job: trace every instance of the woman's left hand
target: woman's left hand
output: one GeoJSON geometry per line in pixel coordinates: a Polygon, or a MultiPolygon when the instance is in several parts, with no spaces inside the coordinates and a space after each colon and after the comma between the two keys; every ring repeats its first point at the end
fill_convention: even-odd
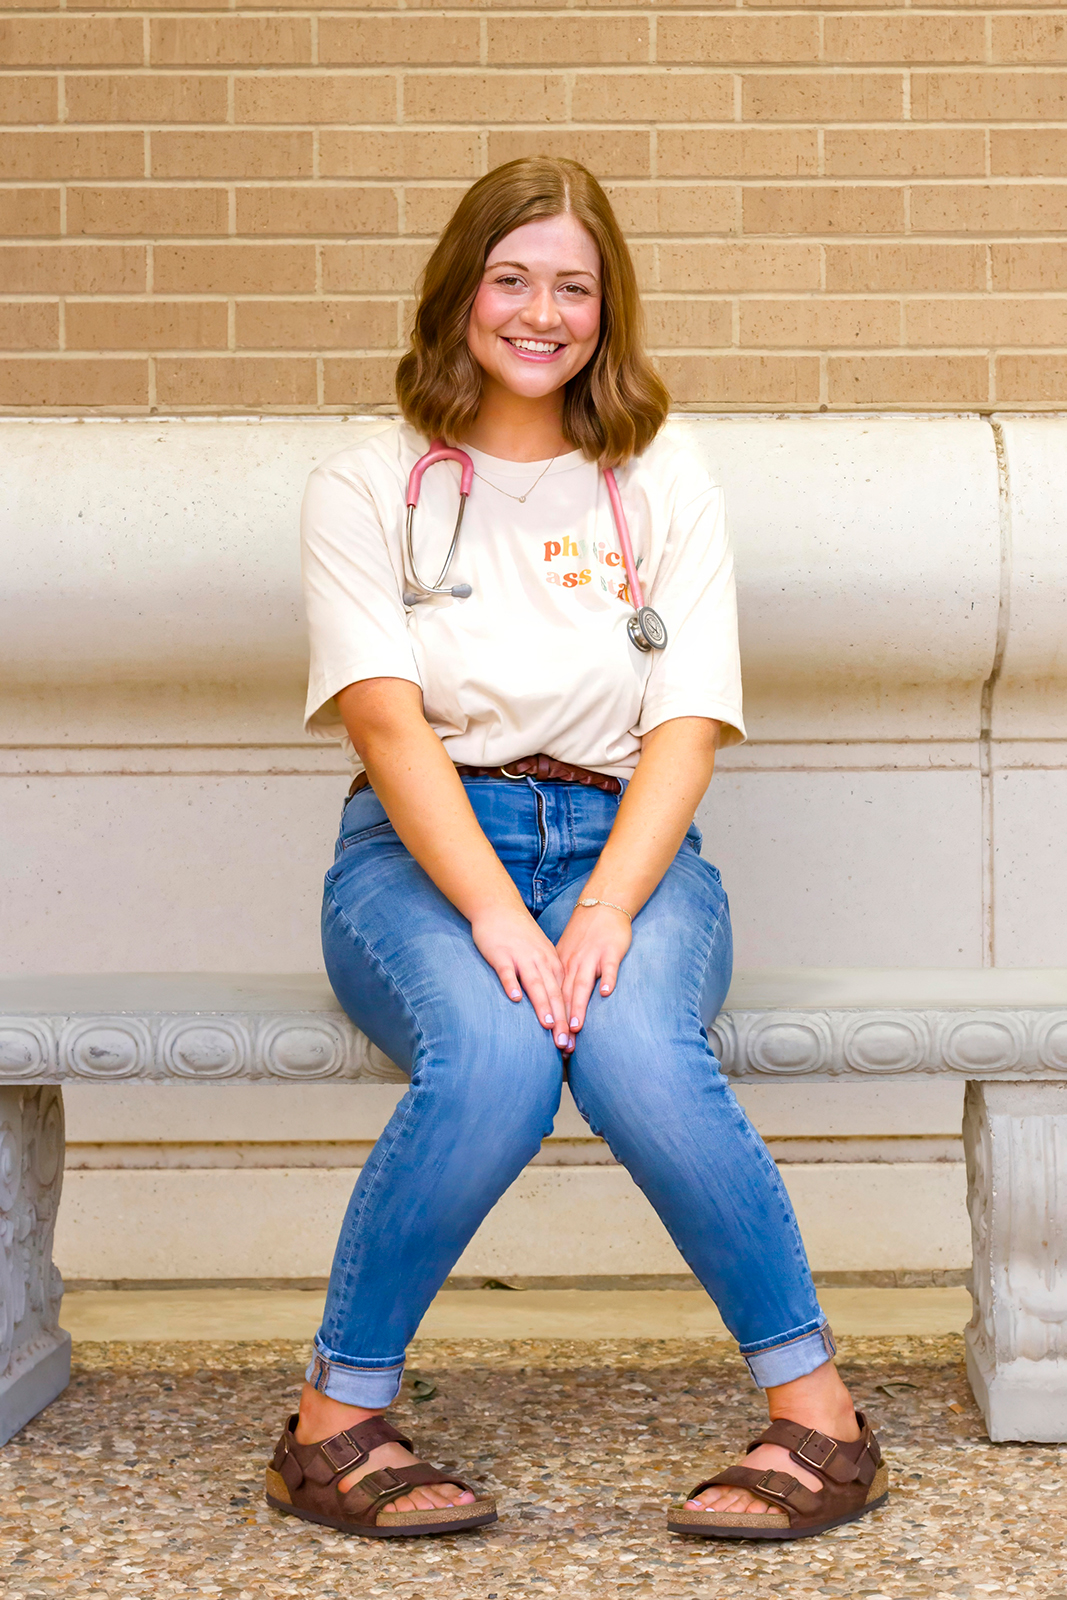
{"type": "Polygon", "coordinates": [[[556,947],[565,970],[561,988],[566,1007],[566,1018],[572,1033],[583,1027],[590,996],[599,979],[600,994],[607,998],[615,989],[619,967],[630,946],[632,937],[630,921],[623,912],[604,905],[592,907],[576,907],[556,947]]]}

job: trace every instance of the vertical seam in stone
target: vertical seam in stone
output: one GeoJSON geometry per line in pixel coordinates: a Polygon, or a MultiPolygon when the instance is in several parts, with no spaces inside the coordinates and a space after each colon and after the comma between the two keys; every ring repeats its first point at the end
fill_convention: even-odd
{"type": "Polygon", "coordinates": [[[1002,423],[989,419],[995,447],[998,483],[999,537],[999,586],[996,640],[991,670],[982,687],[981,702],[979,752],[982,808],[983,864],[982,908],[983,912],[983,966],[995,966],[995,831],[992,758],[992,715],[995,691],[1002,667],[1010,622],[1011,526],[1010,477],[1006,443],[1002,423]]]}

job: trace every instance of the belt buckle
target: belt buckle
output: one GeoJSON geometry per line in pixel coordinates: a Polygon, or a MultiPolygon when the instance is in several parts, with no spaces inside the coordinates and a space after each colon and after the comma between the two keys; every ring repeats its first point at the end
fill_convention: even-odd
{"type": "Polygon", "coordinates": [[[515,773],[509,772],[506,765],[502,765],[499,769],[502,775],[511,781],[523,781],[527,775],[522,773],[515,773]]]}

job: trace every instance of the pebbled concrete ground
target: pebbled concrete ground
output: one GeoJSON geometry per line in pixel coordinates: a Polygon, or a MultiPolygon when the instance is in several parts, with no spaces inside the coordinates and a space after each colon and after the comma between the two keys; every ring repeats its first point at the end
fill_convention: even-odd
{"type": "Polygon", "coordinates": [[[298,1388],[303,1342],[81,1343],[72,1388],[0,1452],[0,1586],[6,1599],[205,1596],[244,1600],[307,1595],[318,1600],[515,1600],[518,1596],[652,1597],[656,1600],[727,1600],[734,1596],[843,1596],[853,1600],[1014,1596],[1067,1600],[1067,1446],[991,1446],[966,1387],[959,1336],[842,1338],[839,1364],[860,1405],[875,1417],[893,1474],[888,1508],[819,1538],[778,1546],[703,1543],[669,1536],[663,1527],[666,1503],[727,1461],[760,1426],[760,1403],[740,1359],[718,1340],[419,1340],[407,1374],[437,1383],[435,1398],[416,1405],[409,1380],[394,1415],[413,1430],[424,1457],[496,1490],[503,1516],[495,1528],[449,1538],[380,1542],[353,1539],[269,1512],[262,1500],[262,1467],[298,1388]]]}

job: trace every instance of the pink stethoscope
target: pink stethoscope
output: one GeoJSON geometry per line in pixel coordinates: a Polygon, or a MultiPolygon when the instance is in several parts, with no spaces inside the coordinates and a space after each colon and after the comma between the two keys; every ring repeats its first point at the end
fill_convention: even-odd
{"type": "MultiPolygon", "coordinates": [[[[414,586],[405,589],[402,600],[406,606],[413,606],[435,595],[446,594],[457,599],[469,598],[473,590],[465,582],[448,587],[445,582],[457,550],[466,503],[471,490],[474,476],[473,462],[465,452],[436,440],[412,468],[407,485],[406,554],[414,586]],[[450,546],[437,581],[431,585],[424,583],[418,573],[413,550],[413,523],[423,475],[428,467],[445,460],[455,460],[461,468],[459,509],[450,546]]],[[[627,522],[613,471],[607,467],[604,476],[620,545],[630,594],[634,605],[634,613],[627,622],[628,637],[639,651],[662,650],[668,641],[666,627],[656,611],[644,603],[643,592],[637,576],[627,522]]]]}

